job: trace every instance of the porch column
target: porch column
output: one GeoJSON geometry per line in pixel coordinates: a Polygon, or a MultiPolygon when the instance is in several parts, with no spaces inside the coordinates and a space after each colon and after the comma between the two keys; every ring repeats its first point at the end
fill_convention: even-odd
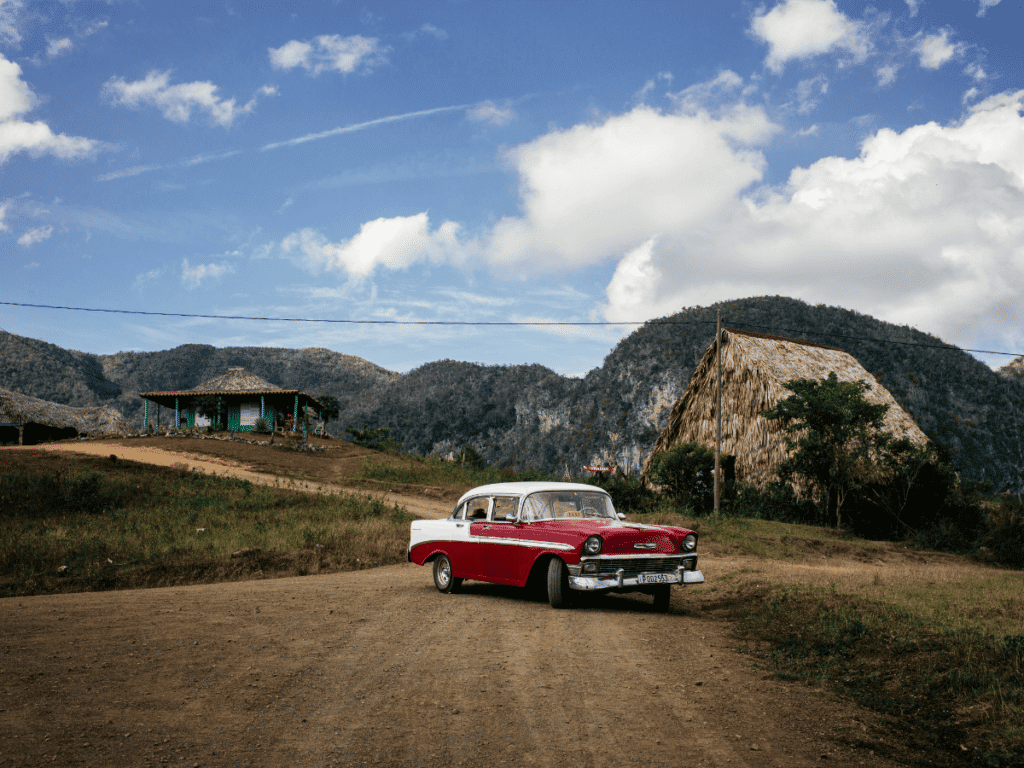
{"type": "Polygon", "coordinates": [[[180,428],[180,412],[179,399],[177,396],[175,399],[175,418],[174,422],[176,430],[180,428]]]}
{"type": "Polygon", "coordinates": [[[297,394],[294,399],[293,420],[293,432],[297,431],[297,426],[299,415],[299,398],[297,394]]]}
{"type": "Polygon", "coordinates": [[[145,432],[149,424],[148,419],[148,399],[144,399],[144,414],[143,431],[145,432]]]}
{"type": "Polygon", "coordinates": [[[156,426],[157,430],[159,430],[160,424],[160,411],[161,409],[159,404],[157,404],[156,411],[156,426]]]}
{"type": "Polygon", "coordinates": [[[215,429],[219,429],[221,424],[220,419],[222,400],[222,396],[218,394],[217,409],[217,413],[216,418],[217,422],[215,428],[215,429]]]}
{"type": "Polygon", "coordinates": [[[260,412],[260,418],[265,418],[265,396],[261,394],[260,407],[261,405],[260,412]]]}

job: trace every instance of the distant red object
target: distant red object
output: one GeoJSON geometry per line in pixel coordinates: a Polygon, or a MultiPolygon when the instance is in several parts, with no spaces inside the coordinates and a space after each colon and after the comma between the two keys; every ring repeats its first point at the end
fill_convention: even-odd
{"type": "Polygon", "coordinates": [[[593,466],[583,466],[583,471],[594,472],[613,472],[617,469],[616,465],[605,466],[607,467],[593,466]]]}

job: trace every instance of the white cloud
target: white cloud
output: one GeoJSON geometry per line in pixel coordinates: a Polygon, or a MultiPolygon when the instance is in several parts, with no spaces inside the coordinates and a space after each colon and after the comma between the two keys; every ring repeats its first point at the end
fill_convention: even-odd
{"type": "Polygon", "coordinates": [[[988,79],[988,75],[980,64],[975,61],[964,68],[964,74],[968,75],[978,82],[982,82],[988,79]]]}
{"type": "Polygon", "coordinates": [[[947,28],[930,35],[919,35],[913,49],[918,56],[921,68],[936,70],[955,57],[961,56],[965,48],[963,44],[951,44],[948,39],[953,30],[947,28]]]}
{"type": "Polygon", "coordinates": [[[896,80],[898,72],[901,67],[900,63],[890,63],[885,65],[880,66],[876,69],[877,85],[882,88],[889,86],[896,80]]]}
{"type": "Polygon", "coordinates": [[[979,0],[979,9],[977,13],[977,17],[984,17],[988,9],[994,7],[999,4],[1001,0],[979,0]]]}
{"type": "Polygon", "coordinates": [[[23,17],[22,13],[24,6],[23,0],[0,0],[0,44],[7,45],[18,48],[22,39],[21,25],[23,17]]]}
{"type": "Polygon", "coordinates": [[[227,262],[221,263],[200,264],[191,268],[187,259],[183,259],[182,264],[182,281],[189,289],[199,287],[202,282],[208,279],[218,279],[224,275],[235,271],[233,266],[227,262]]]}
{"type": "Polygon", "coordinates": [[[917,16],[919,9],[919,0],[906,0],[908,8],[908,14],[911,19],[917,16]]]}
{"type": "Polygon", "coordinates": [[[516,118],[516,112],[508,105],[502,106],[498,106],[492,101],[486,101],[476,105],[467,111],[467,117],[471,120],[478,122],[484,122],[498,126],[502,126],[506,125],[516,118]]]}
{"type": "Polygon", "coordinates": [[[0,206],[0,232],[7,231],[9,228],[5,222],[7,211],[11,204],[11,200],[4,200],[0,206]]]}
{"type": "Polygon", "coordinates": [[[850,307],[899,323],[912,325],[966,345],[989,323],[1024,327],[1024,91],[993,96],[972,107],[962,120],[944,127],[935,122],[914,126],[900,133],[883,128],[865,141],[857,158],[826,157],[807,167],[795,169],[784,187],[741,196],[693,219],[680,215],[676,223],[626,250],[607,289],[608,302],[603,311],[607,320],[646,319],[686,306],[751,295],[780,294],[850,307]]]}
{"type": "Polygon", "coordinates": [[[52,236],[53,230],[53,226],[43,226],[26,231],[16,242],[25,247],[29,247],[37,243],[47,240],[52,236]]]}
{"type": "Polygon", "coordinates": [[[72,50],[73,44],[70,38],[67,37],[56,40],[47,39],[47,56],[52,59],[68,53],[72,50]]]}
{"type": "Polygon", "coordinates": [[[446,40],[449,36],[446,31],[430,23],[424,23],[418,30],[411,32],[403,33],[403,37],[409,40],[413,40],[424,35],[428,35],[438,40],[446,40]]]}
{"type": "Polygon", "coordinates": [[[743,79],[736,73],[730,70],[722,70],[711,80],[692,85],[679,92],[669,94],[670,99],[675,102],[679,111],[688,114],[695,114],[712,106],[732,97],[735,92],[743,86],[743,79]]]}
{"type": "Polygon", "coordinates": [[[321,35],[312,42],[293,40],[276,49],[268,48],[270,62],[274,68],[289,69],[300,66],[313,75],[317,75],[325,71],[332,70],[347,74],[360,70],[367,74],[375,67],[387,62],[388,46],[381,46],[377,38],[368,38],[357,35],[342,38],[338,35],[321,35]]]}
{"type": "Polygon", "coordinates": [[[94,156],[100,147],[100,143],[90,139],[53,133],[49,126],[40,121],[28,123],[19,117],[33,109],[37,100],[31,90],[21,77],[21,67],[0,55],[0,165],[15,153],[24,152],[35,158],[48,153],[63,159],[76,159],[94,156]]]}
{"type": "Polygon", "coordinates": [[[829,80],[820,74],[816,77],[802,80],[798,84],[796,90],[797,109],[799,113],[806,114],[815,109],[820,102],[820,97],[828,93],[829,80]]]}
{"type": "Polygon", "coordinates": [[[863,62],[872,50],[871,33],[868,24],[852,20],[840,11],[833,0],[784,0],[769,11],[762,6],[753,15],[749,31],[754,37],[768,44],[770,50],[764,64],[774,72],[780,73],[788,62],[795,59],[804,60],[823,54],[843,51],[855,62],[863,62]]]}
{"type": "Polygon", "coordinates": [[[193,108],[208,113],[212,121],[227,128],[239,115],[252,111],[255,105],[255,97],[243,106],[238,107],[234,98],[222,99],[215,94],[219,87],[208,81],[170,84],[171,71],[151,70],[143,80],[128,82],[119,77],[112,77],[103,85],[102,94],[113,106],[121,105],[133,108],[148,104],[157,107],[167,119],[182,123],[189,122],[193,108]]]}
{"type": "Polygon", "coordinates": [[[461,260],[465,247],[459,238],[459,226],[453,222],[447,222],[430,232],[428,216],[426,212],[407,217],[382,218],[363,224],[359,233],[347,241],[335,244],[313,229],[305,229],[288,235],[281,243],[281,250],[286,254],[296,253],[298,262],[306,269],[314,273],[342,270],[354,278],[367,277],[378,265],[390,270],[404,269],[419,261],[440,262],[446,260],[461,260]]]}
{"type": "Polygon", "coordinates": [[[778,130],[761,109],[740,103],[720,108],[716,117],[701,109],[694,114],[666,114],[642,105],[598,124],[583,124],[564,131],[555,131],[509,151],[506,156],[519,173],[523,216],[501,218],[490,234],[485,257],[498,269],[514,264],[520,269],[552,271],[600,263],[614,254],[632,249],[661,232],[720,215],[724,209],[735,205],[739,192],[761,178],[765,162],[762,154],[754,149],[778,130]]]}

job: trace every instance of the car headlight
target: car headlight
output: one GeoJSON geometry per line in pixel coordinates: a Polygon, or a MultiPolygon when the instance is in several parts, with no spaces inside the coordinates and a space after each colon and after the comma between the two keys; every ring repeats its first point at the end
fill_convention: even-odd
{"type": "Polygon", "coordinates": [[[600,553],[603,545],[602,537],[594,535],[586,539],[583,545],[583,552],[588,555],[596,555],[600,553]]]}
{"type": "Polygon", "coordinates": [[[686,552],[691,552],[695,549],[697,542],[697,536],[691,533],[684,537],[683,541],[681,543],[681,549],[686,552]]]}

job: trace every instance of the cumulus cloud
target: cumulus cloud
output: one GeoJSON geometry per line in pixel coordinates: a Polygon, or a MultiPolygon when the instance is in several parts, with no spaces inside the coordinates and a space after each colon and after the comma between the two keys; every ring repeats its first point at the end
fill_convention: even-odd
{"type": "Polygon", "coordinates": [[[762,6],[753,15],[749,31],[752,36],[768,44],[770,49],[764,65],[779,74],[790,60],[806,60],[823,54],[843,52],[855,62],[863,62],[872,50],[871,31],[868,24],[850,19],[840,11],[833,0],[784,0],[769,11],[762,6]]]}
{"type": "Polygon", "coordinates": [[[608,320],[645,319],[686,306],[749,295],[786,294],[807,300],[850,306],[896,322],[913,325],[965,343],[972,341],[973,330],[994,319],[1024,326],[1024,148],[1024,91],[994,96],[973,106],[963,120],[944,126],[932,122],[902,131],[880,130],[865,141],[857,158],[828,157],[793,172],[783,188],[740,196],[692,221],[681,216],[674,225],[624,250],[608,289],[604,314],[608,320]]]}
{"type": "Polygon", "coordinates": [[[25,152],[34,157],[50,154],[63,159],[77,159],[95,156],[101,143],[87,138],[56,134],[43,121],[29,122],[22,120],[21,116],[31,111],[36,103],[36,98],[21,76],[21,67],[0,55],[0,165],[15,153],[25,152]]]}
{"type": "Polygon", "coordinates": [[[358,35],[343,38],[338,35],[320,35],[311,42],[292,40],[277,48],[268,48],[271,65],[275,68],[288,70],[299,66],[314,76],[330,69],[346,74],[358,71],[369,73],[375,67],[387,62],[388,46],[382,46],[376,38],[368,38],[358,35]]]}
{"type": "Polygon", "coordinates": [[[516,112],[508,105],[500,106],[496,105],[493,101],[486,101],[476,105],[467,111],[467,117],[476,122],[483,122],[498,126],[502,126],[506,125],[516,118],[516,112]]]}
{"type": "Polygon", "coordinates": [[[206,279],[218,279],[224,275],[235,271],[233,266],[229,263],[225,262],[221,263],[200,264],[193,267],[189,265],[188,259],[183,259],[182,264],[182,282],[190,289],[199,287],[206,279]]]}
{"type": "Polygon", "coordinates": [[[332,243],[316,230],[306,229],[288,235],[281,243],[281,249],[285,254],[293,255],[304,268],[315,274],[325,271],[345,271],[350,277],[360,278],[368,276],[379,266],[391,270],[404,269],[419,261],[440,262],[446,260],[460,260],[465,247],[459,238],[460,228],[455,222],[445,222],[435,230],[430,231],[428,214],[424,212],[409,217],[382,218],[363,224],[359,233],[347,241],[332,243]]]}
{"type": "Polygon", "coordinates": [[[25,247],[29,247],[34,244],[47,240],[51,237],[54,228],[51,226],[43,226],[26,231],[16,242],[25,247]]]}
{"type": "Polygon", "coordinates": [[[700,109],[691,114],[664,113],[642,105],[605,121],[553,132],[508,151],[506,156],[519,173],[523,215],[501,219],[491,231],[485,257],[495,266],[517,265],[537,270],[556,270],[595,264],[640,244],[658,233],[708,219],[737,204],[738,193],[762,177],[765,161],[757,146],[767,141],[778,129],[759,107],[749,107],[741,102],[718,109],[715,115],[700,109]]]}
{"type": "Polygon", "coordinates": [[[918,57],[922,68],[935,70],[954,58],[962,55],[965,47],[963,44],[953,44],[948,41],[953,31],[947,28],[930,35],[919,34],[913,48],[918,57]]]}
{"type": "Polygon", "coordinates": [[[878,67],[876,70],[877,85],[883,88],[888,86],[895,82],[899,70],[901,66],[899,63],[890,63],[878,67]]]}
{"type": "Polygon", "coordinates": [[[222,99],[216,93],[219,87],[208,81],[197,81],[189,83],[170,84],[171,70],[160,72],[152,69],[143,80],[129,82],[119,77],[113,77],[103,85],[102,94],[112,105],[137,108],[143,105],[156,106],[168,120],[184,123],[189,122],[193,109],[208,113],[211,121],[228,128],[239,115],[252,111],[256,102],[255,97],[239,108],[234,98],[222,99]]]}

